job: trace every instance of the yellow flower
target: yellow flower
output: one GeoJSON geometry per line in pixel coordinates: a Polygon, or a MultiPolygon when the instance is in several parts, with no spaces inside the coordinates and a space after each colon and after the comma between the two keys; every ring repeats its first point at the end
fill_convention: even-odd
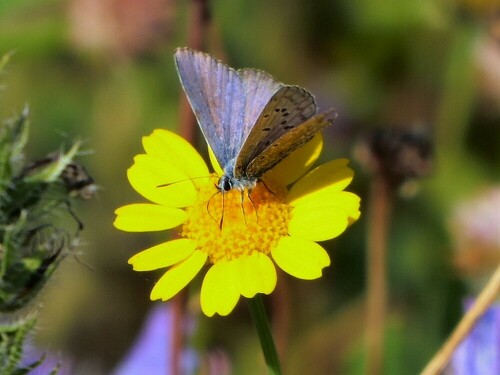
{"type": "Polygon", "coordinates": [[[274,290],[277,280],[276,265],[292,276],[307,280],[320,278],[323,268],[330,264],[329,254],[316,242],[336,237],[359,217],[359,197],[352,193],[343,191],[353,178],[353,172],[347,165],[349,160],[341,159],[328,162],[307,173],[320,154],[323,140],[319,135],[306,145],[293,153],[272,170],[268,172],[251,192],[233,190],[221,194],[215,186],[222,171],[211,155],[212,163],[217,173],[210,173],[206,164],[198,153],[186,140],[167,130],[156,130],[150,135],[142,139],[146,154],[137,155],[128,171],[128,178],[133,188],[144,197],[152,202],[127,205],[116,210],[115,228],[130,232],[159,231],[179,227],[180,238],[168,241],[142,251],[130,258],[129,262],[136,271],[147,271],[169,267],[153,288],[150,296],[152,300],[168,300],[183,289],[207,263],[209,267],[204,277],[201,290],[201,309],[207,316],[226,315],[232,311],[241,296],[252,298],[258,293],[270,294],[274,290]],[[295,181],[291,189],[286,188],[295,181]]]}

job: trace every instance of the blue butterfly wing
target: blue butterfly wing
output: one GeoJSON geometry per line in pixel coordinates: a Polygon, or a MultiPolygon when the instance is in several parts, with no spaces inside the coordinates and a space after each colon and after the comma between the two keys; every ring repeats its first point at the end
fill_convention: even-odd
{"type": "Polygon", "coordinates": [[[174,56],[178,73],[183,87],[203,133],[208,143],[222,168],[237,156],[246,135],[244,133],[245,125],[246,99],[245,86],[238,72],[207,54],[187,48],[178,48],[174,56]]]}
{"type": "Polygon", "coordinates": [[[262,71],[253,69],[243,69],[238,71],[239,74],[243,81],[245,96],[245,107],[243,124],[242,139],[241,145],[243,145],[248,135],[252,129],[260,115],[272,97],[284,85],[277,81],[270,75],[262,71]]]}

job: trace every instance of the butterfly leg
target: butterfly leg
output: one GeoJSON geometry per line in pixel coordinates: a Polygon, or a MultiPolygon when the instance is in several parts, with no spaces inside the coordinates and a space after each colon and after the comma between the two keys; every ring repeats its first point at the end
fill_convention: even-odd
{"type": "Polygon", "coordinates": [[[262,183],[267,190],[273,195],[276,195],[267,185],[264,180],[261,179],[260,182],[262,182],[262,183]]]}
{"type": "Polygon", "coordinates": [[[251,187],[248,191],[247,196],[254,209],[256,215],[257,223],[258,225],[258,220],[259,220],[258,216],[258,212],[257,207],[251,197],[252,188],[251,190],[251,187]]]}
{"type": "Polygon", "coordinates": [[[226,194],[222,193],[222,211],[221,218],[219,222],[219,228],[222,232],[223,224],[225,209],[225,195],[226,194]]]}
{"type": "MultiPolygon", "coordinates": [[[[248,227],[248,224],[246,220],[246,216],[244,206],[244,190],[241,190],[241,204],[242,214],[244,219],[245,225],[246,226],[248,227]]],[[[250,191],[249,189],[248,196],[251,202],[250,195],[250,191]]]]}

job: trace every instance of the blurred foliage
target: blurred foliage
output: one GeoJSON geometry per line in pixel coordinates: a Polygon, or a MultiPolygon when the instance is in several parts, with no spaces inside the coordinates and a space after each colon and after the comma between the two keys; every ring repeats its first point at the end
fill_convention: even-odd
{"type": "MultiPolygon", "coordinates": [[[[340,115],[334,127],[325,136],[324,159],[353,155],[356,142],[373,129],[419,129],[434,138],[436,157],[434,174],[420,183],[420,193],[413,199],[394,202],[389,253],[390,310],[387,329],[385,374],[418,373],[456,323],[467,287],[453,267],[453,243],[448,225],[453,207],[482,187],[498,183],[500,159],[499,20],[496,1],[397,0],[291,1],[213,0],[211,4],[211,28],[206,34],[207,50],[237,67],[247,66],[266,70],[282,81],[306,87],[315,94],[321,108],[334,107],[340,115]]],[[[81,135],[95,154],[86,165],[102,187],[97,202],[87,205],[81,219],[87,223],[82,259],[93,266],[94,272],[72,261],[62,265],[54,288],[42,296],[45,306],[41,320],[45,328],[38,336],[38,345],[64,351],[80,365],[96,374],[110,372],[130,345],[150,304],[147,297],[155,277],[131,272],[126,261],[134,252],[166,239],[164,232],[153,236],[127,235],[113,230],[113,209],[139,198],[128,185],[125,172],[141,149],[140,138],[158,127],[178,130],[180,88],[171,55],[176,47],[186,45],[191,6],[190,1],[152,0],[141,2],[113,0],[5,0],[0,3],[0,52],[17,51],[2,80],[9,90],[0,92],[0,114],[9,116],[29,101],[34,125],[28,150],[31,155],[45,155],[67,136],[81,135]]],[[[285,373],[301,374],[313,364],[318,373],[364,373],[363,332],[360,322],[364,317],[366,209],[363,218],[341,238],[324,244],[331,250],[332,264],[321,280],[305,283],[282,277],[284,290],[268,301],[287,353],[283,365],[285,373]],[[286,298],[286,314],[278,308],[279,298],[286,298]]],[[[236,374],[256,374],[261,368],[259,345],[243,303],[231,318],[201,318],[193,341],[203,351],[216,348],[230,352],[236,374]]],[[[365,206],[370,177],[353,161],[356,174],[353,190],[362,196],[365,206]]],[[[205,150],[204,140],[198,139],[200,149],[205,150]]]]}
{"type": "Polygon", "coordinates": [[[39,363],[35,362],[29,368],[19,368],[18,366],[22,359],[23,355],[23,345],[27,337],[35,323],[35,319],[30,318],[8,325],[0,325],[0,372],[3,374],[14,374],[18,375],[27,374],[29,370],[36,367],[39,363]]]}
{"type": "MultiPolygon", "coordinates": [[[[92,178],[84,173],[84,169],[72,161],[81,145],[77,141],[67,153],[61,152],[27,164],[24,150],[29,138],[28,108],[26,106],[20,114],[3,122],[0,128],[0,373],[21,375],[28,373],[43,363],[43,356],[26,364],[22,362],[26,344],[36,321],[36,310],[33,301],[65,257],[76,244],[82,225],[71,209],[71,199],[79,196],[90,198],[95,188],[92,178]],[[76,235],[71,235],[58,221],[65,213],[72,216],[77,226],[76,235]]],[[[5,54],[0,60],[0,73],[5,68],[12,54],[5,54]]]]}

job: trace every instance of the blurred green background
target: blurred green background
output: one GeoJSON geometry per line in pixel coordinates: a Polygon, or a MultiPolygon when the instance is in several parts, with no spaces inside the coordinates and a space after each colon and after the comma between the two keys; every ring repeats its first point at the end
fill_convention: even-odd
{"type": "MultiPolygon", "coordinates": [[[[283,328],[288,350],[283,362],[287,374],[302,374],[314,367],[318,374],[360,374],[364,372],[363,322],[365,311],[365,256],[369,176],[354,157],[355,146],[366,133],[376,128],[419,129],[434,138],[436,155],[434,172],[420,184],[420,192],[412,199],[395,200],[389,239],[389,310],[387,320],[384,374],[411,374],[421,370],[460,318],[462,297],[477,292],[473,287],[475,275],[454,268],[456,242],[450,224],[456,205],[500,181],[500,18],[497,1],[398,0],[274,1],[209,1],[211,13],[209,29],[203,36],[208,51],[235,67],[261,68],[285,83],[299,84],[315,94],[321,108],[335,107],[339,115],[334,127],[325,133],[324,159],[350,157],[357,176],[350,189],[362,197],[362,218],[341,237],[325,244],[332,257],[332,265],[320,280],[309,282],[284,277],[286,310],[279,313],[277,297],[268,305],[283,328]]],[[[166,0],[1,0],[0,5],[0,53],[16,51],[1,80],[0,114],[3,119],[17,113],[29,102],[32,124],[28,158],[37,159],[80,137],[92,154],[79,158],[101,188],[96,199],[76,207],[86,226],[78,257],[68,257],[40,299],[42,306],[35,342],[42,348],[63,353],[72,359],[81,373],[109,374],[133,342],[151,305],[148,296],[157,274],[132,272],[126,260],[139,250],[166,239],[166,234],[142,235],[119,232],[112,227],[115,207],[142,200],[127,183],[126,172],[134,155],[142,152],[141,137],[160,127],[178,131],[180,87],[172,59],[175,47],[187,45],[193,2],[166,0]]],[[[217,349],[229,352],[235,374],[253,374],[261,363],[260,348],[244,303],[228,318],[200,318],[191,344],[203,353],[217,349]]],[[[192,287],[189,299],[196,301],[198,288],[192,287]]]]}

